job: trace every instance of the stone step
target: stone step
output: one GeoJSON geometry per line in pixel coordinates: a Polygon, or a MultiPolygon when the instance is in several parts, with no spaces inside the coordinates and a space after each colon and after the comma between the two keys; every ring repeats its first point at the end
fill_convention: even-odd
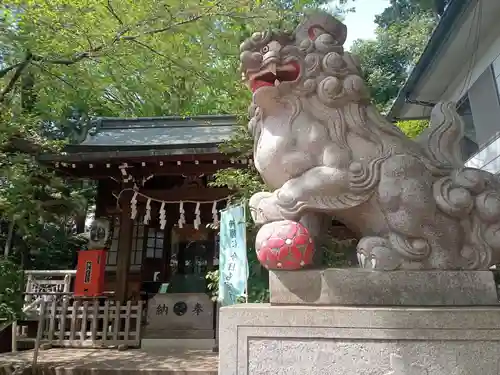
{"type": "Polygon", "coordinates": [[[194,330],[178,329],[180,330],[166,329],[150,329],[146,327],[142,334],[142,338],[147,339],[215,339],[215,332],[213,329],[207,330],[202,330],[198,329],[194,330]]]}
{"type": "Polygon", "coordinates": [[[141,341],[141,350],[149,351],[156,350],[212,350],[216,347],[215,339],[144,339],[144,337],[141,341]]]}

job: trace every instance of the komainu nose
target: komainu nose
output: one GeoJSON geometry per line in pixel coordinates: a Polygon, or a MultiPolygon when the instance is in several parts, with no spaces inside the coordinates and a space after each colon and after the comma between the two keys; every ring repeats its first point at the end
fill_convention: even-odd
{"type": "Polygon", "coordinates": [[[266,65],[272,62],[277,63],[280,61],[280,55],[279,51],[269,51],[263,55],[263,65],[266,65]]]}

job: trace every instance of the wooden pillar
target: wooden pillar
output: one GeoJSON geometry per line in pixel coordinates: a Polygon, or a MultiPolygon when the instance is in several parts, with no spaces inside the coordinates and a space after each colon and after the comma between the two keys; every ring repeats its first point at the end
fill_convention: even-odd
{"type": "Polygon", "coordinates": [[[110,195],[110,191],[109,184],[106,184],[106,181],[102,180],[98,180],[97,183],[96,205],[95,212],[95,217],[97,218],[101,217],[106,216],[106,205],[108,204],[109,198],[106,194],[110,195]]]}
{"type": "MultiPolygon", "coordinates": [[[[164,232],[164,268],[163,272],[164,274],[164,278],[162,281],[166,281],[170,282],[172,275],[170,266],[172,247],[172,231],[173,225],[167,222],[166,228],[164,232]]],[[[145,238],[145,243],[147,240],[145,238]]]]}
{"type": "Polygon", "coordinates": [[[133,221],[130,217],[130,206],[127,200],[123,199],[124,204],[122,204],[122,210],[120,216],[120,226],[118,244],[117,260],[116,279],[116,298],[118,301],[125,302],[127,298],[128,280],[130,269],[130,262],[132,245],[133,225],[133,221]]]}

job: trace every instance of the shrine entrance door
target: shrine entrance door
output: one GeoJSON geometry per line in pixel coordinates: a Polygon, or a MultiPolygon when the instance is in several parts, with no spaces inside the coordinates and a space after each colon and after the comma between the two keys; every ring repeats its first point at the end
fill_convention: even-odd
{"type": "Polygon", "coordinates": [[[167,266],[169,242],[168,231],[160,229],[159,227],[149,226],[145,232],[145,244],[142,268],[142,282],[153,282],[158,283],[166,281],[168,278],[168,266],[167,266]]]}
{"type": "MultiPolygon", "coordinates": [[[[169,235],[169,251],[163,259],[168,259],[168,266],[164,268],[160,265],[160,257],[152,258],[158,260],[158,277],[165,275],[164,286],[148,303],[148,322],[147,331],[163,338],[182,338],[213,339],[215,335],[215,306],[207,289],[206,273],[211,270],[217,262],[214,258],[215,254],[215,231],[204,227],[196,229],[191,225],[186,225],[182,228],[173,227],[169,235]]],[[[167,239],[164,233],[163,239],[167,239]]]]}
{"type": "Polygon", "coordinates": [[[182,228],[173,227],[171,235],[171,247],[169,267],[171,290],[172,293],[207,293],[207,288],[206,275],[208,271],[213,269],[215,249],[214,231],[207,228],[194,229],[192,225],[186,225],[182,228]]]}

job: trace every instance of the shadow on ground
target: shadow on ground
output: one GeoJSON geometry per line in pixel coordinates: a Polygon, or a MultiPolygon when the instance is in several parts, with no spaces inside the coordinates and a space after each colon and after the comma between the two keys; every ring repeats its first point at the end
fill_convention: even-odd
{"type": "Polygon", "coordinates": [[[0,355],[0,375],[26,375],[30,374],[53,375],[91,375],[112,375],[112,373],[121,374],[137,374],[137,371],[158,375],[168,375],[172,374],[194,375],[198,374],[217,375],[218,354],[207,351],[185,350],[181,351],[173,350],[151,350],[145,351],[138,349],[131,349],[124,351],[120,351],[109,349],[54,349],[40,351],[37,365],[35,371],[31,371],[31,364],[33,356],[33,351],[27,351],[0,355]],[[25,367],[24,371],[14,371],[20,366],[25,367]]]}

